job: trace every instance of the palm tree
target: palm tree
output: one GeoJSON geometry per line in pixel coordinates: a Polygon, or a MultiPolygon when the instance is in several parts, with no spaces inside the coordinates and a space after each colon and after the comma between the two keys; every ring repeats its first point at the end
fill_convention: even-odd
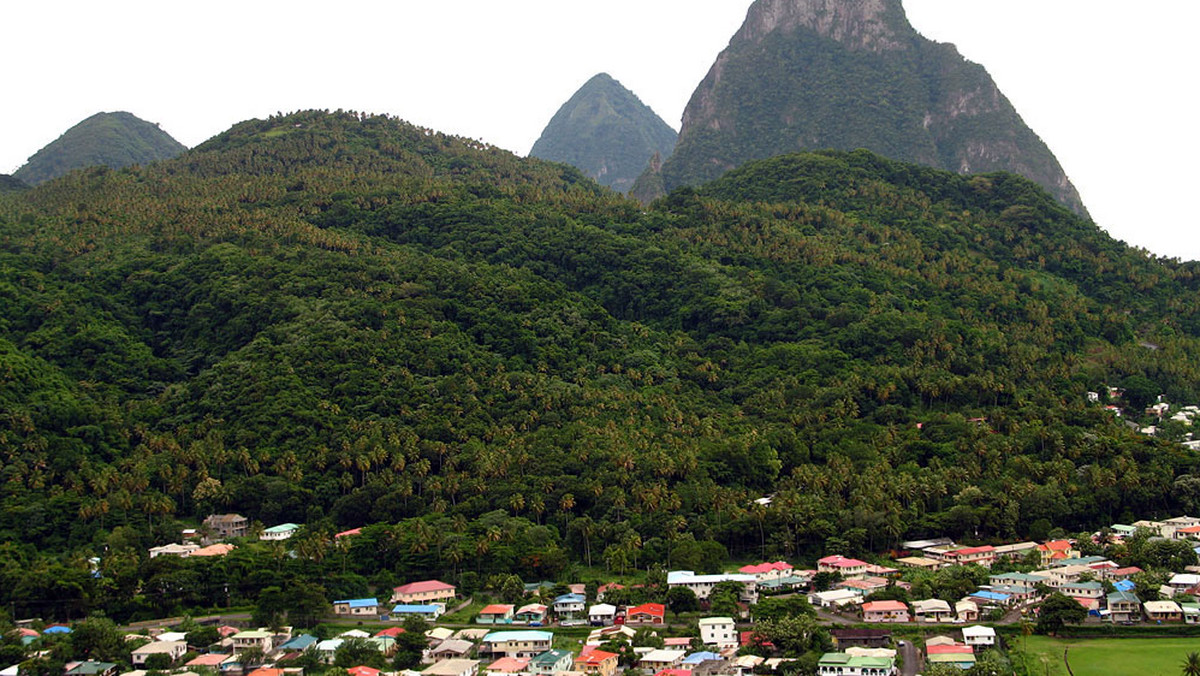
{"type": "Polygon", "coordinates": [[[1182,672],[1183,676],[1200,676],[1200,653],[1193,652],[1188,653],[1182,666],[1182,672]]]}

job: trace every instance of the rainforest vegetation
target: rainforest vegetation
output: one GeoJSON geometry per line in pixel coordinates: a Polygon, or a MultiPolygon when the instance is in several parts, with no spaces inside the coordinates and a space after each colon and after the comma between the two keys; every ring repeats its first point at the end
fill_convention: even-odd
{"type": "Polygon", "coordinates": [[[1195,264],[1157,258],[1114,241],[1026,180],[1009,174],[965,176],[889,161],[863,151],[802,154],[751,163],[701,188],[681,188],[646,209],[592,182],[578,171],[374,115],[300,112],[242,123],[176,159],[137,168],[83,170],[0,199],[0,601],[18,616],[75,617],[101,606],[120,618],[245,601],[282,584],[296,601],[350,597],[367,586],[437,576],[469,585],[512,572],[527,580],[569,578],[578,565],[611,570],[722,567],[728,560],[880,552],[910,537],[944,535],[971,542],[995,542],[1200,509],[1198,453],[1137,432],[1086,394],[1121,386],[1129,419],[1162,395],[1175,404],[1200,403],[1200,297],[1195,264]],[[146,548],[179,540],[179,529],[215,512],[239,512],[266,526],[289,521],[306,525],[287,546],[246,547],[217,560],[147,559],[146,548]],[[335,540],[332,534],[357,526],[363,535],[335,540]]]}

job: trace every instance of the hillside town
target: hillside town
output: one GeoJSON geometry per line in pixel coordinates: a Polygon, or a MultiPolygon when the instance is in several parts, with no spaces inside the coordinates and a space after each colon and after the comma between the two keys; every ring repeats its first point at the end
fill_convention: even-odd
{"type": "MultiPolygon", "coordinates": [[[[823,676],[881,676],[950,667],[966,671],[983,661],[1001,662],[1007,628],[1068,622],[1116,626],[1200,624],[1200,518],[1184,516],[1112,525],[1084,540],[1067,538],[965,547],[945,538],[905,542],[902,550],[869,561],[832,552],[805,569],[784,561],[762,562],[711,575],[688,570],[667,571],[659,584],[528,583],[512,600],[481,594],[464,597],[454,585],[437,579],[407,581],[382,595],[332,601],[317,631],[300,631],[279,622],[267,627],[219,619],[148,623],[124,631],[129,663],[94,660],[86,654],[66,655],[62,676],[147,676],[152,673],[182,676],[285,676],[343,668],[351,676],[417,676],[528,676],[551,675],[733,676],[794,671],[793,659],[780,648],[788,642],[813,640],[818,627],[825,629],[814,672],[823,676]],[[1155,575],[1127,562],[1088,552],[1121,550],[1132,542],[1187,565],[1155,575]],[[797,616],[809,619],[798,629],[778,620],[797,616]],[[654,601],[628,603],[632,592],[654,601]]],[[[182,534],[183,542],[152,548],[148,557],[222,557],[254,538],[283,545],[301,526],[290,523],[252,529],[246,516],[216,513],[182,534]]],[[[32,665],[63,648],[60,638],[88,629],[87,623],[49,624],[32,619],[17,621],[17,640],[28,659],[1,671],[4,676],[39,673],[32,665]]],[[[337,534],[336,538],[354,538],[358,529],[337,534]]]]}

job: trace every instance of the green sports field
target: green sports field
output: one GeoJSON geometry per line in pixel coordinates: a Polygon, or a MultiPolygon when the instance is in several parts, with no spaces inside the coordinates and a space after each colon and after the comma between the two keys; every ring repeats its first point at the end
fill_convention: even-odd
{"type": "MultiPolygon", "coordinates": [[[[1180,676],[1185,656],[1190,652],[1200,652],[1200,638],[1128,639],[1060,640],[1037,636],[1026,638],[1028,655],[1026,662],[1030,675],[1069,676],[1063,661],[1064,648],[1074,676],[1180,676]]],[[[1022,638],[1015,638],[1011,644],[1012,650],[1010,655],[1014,663],[1021,664],[1022,638]]]]}

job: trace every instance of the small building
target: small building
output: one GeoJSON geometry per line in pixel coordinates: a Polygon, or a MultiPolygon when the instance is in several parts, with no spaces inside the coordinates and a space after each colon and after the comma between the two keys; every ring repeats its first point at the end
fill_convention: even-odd
{"type": "Polygon", "coordinates": [[[1177,622],[1183,620],[1183,611],[1179,604],[1173,601],[1148,601],[1143,604],[1143,609],[1148,620],[1154,622],[1177,622]]]}
{"type": "Polygon", "coordinates": [[[481,609],[475,619],[475,623],[491,625],[500,624],[512,624],[515,613],[514,605],[510,604],[491,604],[481,609]]]}
{"type": "Polygon", "coordinates": [[[868,571],[869,563],[863,561],[838,555],[823,558],[818,560],[818,572],[825,572],[839,574],[845,579],[865,576],[868,571]]]}
{"type": "Polygon", "coordinates": [[[364,599],[357,599],[341,600],[333,602],[333,610],[336,615],[357,617],[366,616],[377,616],[379,613],[379,604],[377,599],[373,598],[366,598],[364,599]]]}
{"type": "Polygon", "coordinates": [[[288,539],[294,535],[300,528],[299,524],[289,523],[285,523],[264,529],[258,539],[265,541],[280,541],[288,539]]]}
{"type": "Polygon", "coordinates": [[[911,621],[908,606],[902,602],[893,600],[867,602],[862,604],[862,617],[864,622],[897,622],[902,623],[911,621]]]}
{"type": "Polygon", "coordinates": [[[686,654],[686,650],[670,649],[657,649],[649,652],[642,656],[638,663],[639,668],[650,673],[656,673],[665,669],[671,669],[679,667],[686,654]]]}
{"type": "Polygon", "coordinates": [[[619,655],[610,652],[594,649],[583,651],[575,662],[575,669],[591,676],[615,676],[619,660],[619,655]]]}
{"type": "Polygon", "coordinates": [[[534,603],[522,606],[515,611],[512,622],[513,624],[530,625],[540,625],[546,622],[548,607],[541,604],[534,603]]]}
{"type": "Polygon", "coordinates": [[[438,662],[448,660],[460,659],[468,656],[475,646],[471,641],[460,639],[449,638],[442,641],[428,651],[426,659],[431,662],[438,662]]]}
{"type": "Polygon", "coordinates": [[[391,614],[393,619],[411,616],[418,616],[430,621],[435,621],[444,614],[445,610],[444,604],[438,603],[430,604],[396,604],[391,610],[391,614]]]}
{"type": "Polygon", "coordinates": [[[549,676],[558,672],[567,671],[571,669],[573,661],[572,653],[565,650],[551,649],[534,656],[530,661],[528,671],[533,674],[549,676]]]}
{"type": "Polygon", "coordinates": [[[914,601],[912,605],[913,614],[916,621],[939,623],[947,622],[953,618],[953,612],[948,602],[938,599],[922,600],[914,601]]]}
{"type": "Polygon", "coordinates": [[[706,645],[713,645],[719,648],[735,647],[739,644],[735,621],[729,617],[710,617],[699,620],[699,626],[701,641],[706,645]]]}
{"type": "Polygon", "coordinates": [[[247,537],[249,530],[249,520],[240,514],[229,514],[211,515],[203,520],[203,524],[208,527],[209,531],[215,539],[225,539],[247,537]]]}
{"type": "Polygon", "coordinates": [[[425,676],[475,676],[480,662],[479,660],[463,659],[451,659],[438,662],[428,667],[421,673],[425,676]]]}
{"type": "Polygon", "coordinates": [[[265,654],[270,654],[273,649],[273,643],[274,635],[272,632],[263,630],[249,630],[237,633],[230,637],[235,653],[239,653],[253,649],[259,649],[265,654]]]}
{"type": "Polygon", "coordinates": [[[969,646],[976,647],[980,646],[987,647],[991,647],[996,645],[996,633],[994,629],[990,627],[976,625],[964,628],[962,632],[965,644],[969,646]]]}
{"type": "Polygon", "coordinates": [[[391,602],[398,604],[418,604],[440,602],[448,604],[454,600],[456,588],[452,585],[447,584],[437,580],[427,580],[403,585],[394,588],[391,602]]]}
{"type": "Polygon", "coordinates": [[[835,647],[844,652],[849,648],[886,648],[892,644],[892,635],[890,630],[884,629],[832,629],[830,633],[835,647]]]}
{"type": "Polygon", "coordinates": [[[149,548],[149,558],[155,558],[163,555],[178,556],[182,558],[186,558],[199,549],[200,545],[193,543],[180,544],[173,543],[162,546],[149,548]]]}
{"type": "Polygon", "coordinates": [[[725,582],[738,582],[742,584],[742,589],[739,595],[740,600],[751,604],[756,603],[758,598],[757,585],[757,579],[754,575],[734,574],[706,575],[697,575],[692,571],[686,570],[668,572],[667,587],[677,587],[682,586],[691,589],[699,600],[706,600],[716,585],[725,582]]]}
{"type": "Polygon", "coordinates": [[[760,584],[770,580],[775,580],[792,575],[793,565],[783,561],[776,562],[765,562],[760,564],[743,566],[737,571],[741,574],[754,575],[760,584]]]}
{"type": "Polygon", "coordinates": [[[665,623],[665,608],[662,604],[652,603],[647,603],[628,609],[626,613],[626,624],[631,625],[660,625],[665,623]]]}
{"type": "Polygon", "coordinates": [[[818,663],[818,676],[892,676],[895,672],[895,658],[856,656],[845,653],[825,653],[818,663]]]}
{"type": "Polygon", "coordinates": [[[65,671],[65,676],[116,676],[119,670],[118,664],[88,660],[76,664],[65,671]]]}
{"type": "Polygon", "coordinates": [[[147,659],[153,655],[167,655],[173,663],[187,652],[187,646],[186,641],[154,641],[135,649],[131,653],[131,663],[135,668],[144,666],[147,659]]]}
{"type": "Polygon", "coordinates": [[[508,674],[516,674],[526,672],[532,658],[518,658],[505,656],[495,661],[485,668],[485,676],[504,676],[508,674]]]}
{"type": "Polygon", "coordinates": [[[552,648],[553,634],[547,631],[528,630],[490,632],[482,640],[481,652],[496,654],[502,654],[515,657],[534,657],[552,648]]]}
{"type": "Polygon", "coordinates": [[[554,599],[553,604],[553,610],[560,620],[574,620],[584,615],[586,604],[586,599],[583,595],[573,594],[565,594],[554,599]]]}
{"type": "Polygon", "coordinates": [[[948,563],[935,559],[924,557],[911,556],[895,559],[896,563],[903,567],[934,571],[938,570],[949,565],[948,563]]]}
{"type": "Polygon", "coordinates": [[[1117,591],[1107,596],[1107,604],[1109,612],[1109,620],[1113,622],[1128,622],[1140,620],[1142,616],[1142,602],[1133,592],[1117,591]]]}
{"type": "Polygon", "coordinates": [[[823,592],[816,592],[809,595],[808,599],[811,604],[823,608],[838,608],[860,604],[863,600],[861,593],[856,590],[850,589],[836,589],[823,592]]]}
{"type": "Polygon", "coordinates": [[[608,604],[595,604],[588,609],[588,618],[590,623],[594,626],[606,626],[614,624],[616,616],[617,609],[614,605],[608,604]]]}

